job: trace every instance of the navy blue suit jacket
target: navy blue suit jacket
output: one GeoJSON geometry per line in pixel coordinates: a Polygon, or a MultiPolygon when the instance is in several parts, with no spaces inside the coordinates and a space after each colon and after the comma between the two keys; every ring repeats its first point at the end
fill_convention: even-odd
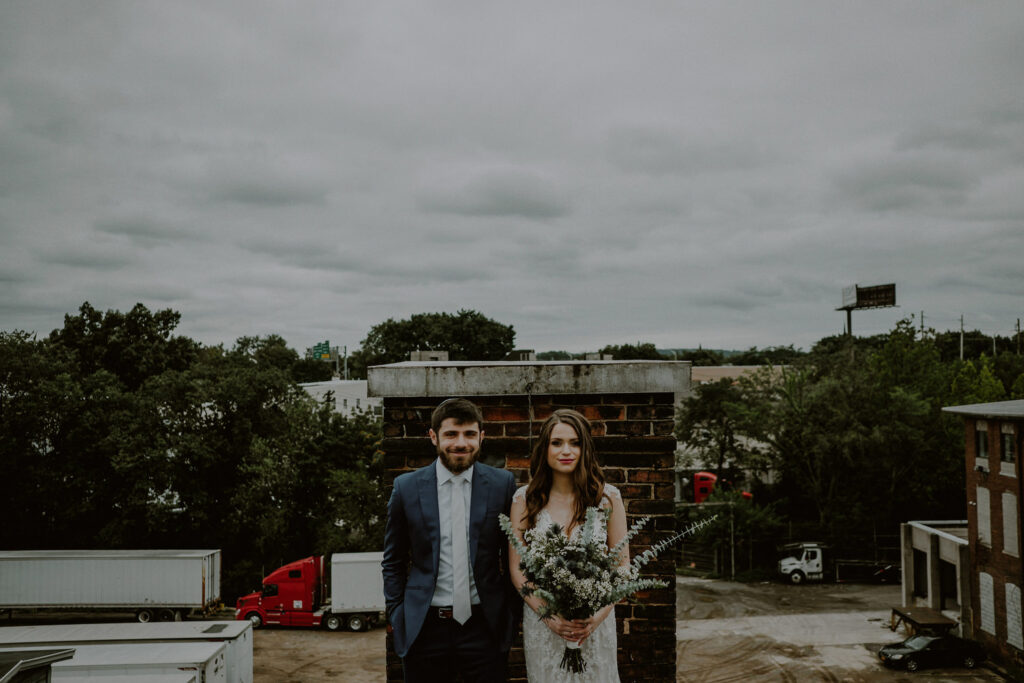
{"type": "MultiPolygon", "coordinates": [[[[389,501],[382,568],[387,616],[392,627],[396,654],[404,657],[422,629],[433,595],[437,577],[440,552],[440,536],[436,468],[436,462],[397,478],[389,501]]],[[[515,596],[507,570],[507,538],[499,526],[498,514],[509,513],[516,486],[514,477],[510,472],[476,462],[473,473],[470,516],[470,558],[476,588],[489,629],[503,652],[511,647],[515,616],[521,603],[515,596]]]]}

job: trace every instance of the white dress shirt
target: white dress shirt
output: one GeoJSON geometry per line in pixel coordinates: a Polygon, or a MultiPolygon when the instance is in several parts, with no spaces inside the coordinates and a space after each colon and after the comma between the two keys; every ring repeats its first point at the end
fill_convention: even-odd
{"type": "MultiPolygon", "coordinates": [[[[473,466],[458,475],[453,475],[438,458],[436,462],[437,486],[440,532],[440,555],[435,589],[431,602],[431,606],[451,606],[453,602],[453,588],[451,514],[450,508],[452,481],[456,477],[464,479],[466,483],[461,486],[464,496],[465,516],[467,527],[464,532],[467,537],[467,549],[471,547],[469,541],[469,529],[472,489],[473,466]]],[[[479,604],[480,600],[476,588],[470,559],[469,578],[471,604],[479,604]]]]}

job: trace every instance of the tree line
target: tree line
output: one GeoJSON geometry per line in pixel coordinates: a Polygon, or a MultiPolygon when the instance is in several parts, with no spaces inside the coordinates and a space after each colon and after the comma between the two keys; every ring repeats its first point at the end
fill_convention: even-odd
{"type": "Polygon", "coordinates": [[[0,526],[0,547],[7,549],[65,548],[219,548],[223,550],[222,593],[227,599],[256,588],[263,574],[285,562],[313,554],[378,549],[383,533],[383,496],[379,417],[362,412],[348,418],[313,400],[297,385],[319,370],[322,363],[302,359],[277,336],[239,338],[232,347],[207,346],[175,333],[181,315],[171,310],[150,311],[140,303],[127,313],[98,311],[85,302],[76,315],[66,315],[64,325],[42,340],[24,331],[0,332],[0,451],[8,481],[0,512],[9,523],[0,526]]]}
{"type": "MultiPolygon", "coordinates": [[[[278,335],[239,338],[232,346],[206,346],[175,332],[182,317],[172,310],[151,311],[140,303],[127,312],[99,311],[85,303],[44,339],[23,331],[0,332],[0,452],[9,482],[0,510],[10,522],[0,528],[0,546],[5,549],[199,547],[223,549],[223,595],[229,598],[254,588],[265,573],[285,562],[312,554],[379,549],[383,533],[385,503],[379,417],[365,412],[346,417],[313,400],[297,383],[330,378],[330,365],[300,356],[278,335]]],[[[826,337],[806,353],[789,347],[755,348],[728,357],[733,364],[764,366],[740,380],[698,386],[678,415],[677,436],[725,475],[774,473],[770,485],[752,476],[755,501],[743,523],[768,535],[790,521],[837,533],[852,529],[892,529],[909,518],[963,518],[963,437],[960,419],[941,413],[941,406],[1024,397],[1024,361],[1007,347],[994,358],[977,349],[962,362],[947,333],[921,332],[905,320],[887,334],[866,338],[826,337]]],[[[410,349],[447,348],[453,360],[495,360],[514,347],[514,329],[470,310],[390,319],[372,328],[355,356],[357,369],[407,359],[410,349]]],[[[667,357],[647,342],[603,348],[620,359],[667,357]]],[[[696,364],[723,364],[720,352],[698,349],[674,354],[696,364]]]]}
{"type": "MultiPolygon", "coordinates": [[[[840,538],[853,534],[897,534],[900,522],[916,519],[962,519],[966,517],[963,425],[961,417],[941,412],[943,407],[1024,397],[1024,358],[1007,348],[995,358],[979,351],[977,357],[961,360],[951,352],[949,334],[917,329],[906,319],[888,333],[867,338],[827,337],[786,366],[766,366],[735,381],[727,379],[697,386],[678,413],[676,437],[721,477],[738,479],[754,492],[754,505],[772,513],[756,518],[757,526],[742,533],[781,537],[794,524],[822,538],[840,538]]],[[[735,494],[722,493],[723,499],[735,500],[735,494]]]]}

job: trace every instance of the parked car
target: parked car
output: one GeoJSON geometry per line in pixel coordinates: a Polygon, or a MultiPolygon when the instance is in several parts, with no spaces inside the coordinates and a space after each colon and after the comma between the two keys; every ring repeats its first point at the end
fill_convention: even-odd
{"type": "Polygon", "coordinates": [[[883,646],[878,653],[880,659],[886,666],[903,667],[912,673],[922,667],[962,666],[968,668],[973,668],[985,658],[984,651],[978,643],[950,635],[927,635],[917,634],[902,642],[883,646]]]}

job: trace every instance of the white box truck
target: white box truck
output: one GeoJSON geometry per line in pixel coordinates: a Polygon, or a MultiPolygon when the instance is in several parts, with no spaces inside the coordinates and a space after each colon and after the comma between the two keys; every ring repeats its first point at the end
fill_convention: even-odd
{"type": "Polygon", "coordinates": [[[0,551],[0,611],[22,609],[76,609],[134,611],[139,622],[179,620],[191,611],[205,613],[220,606],[221,550],[29,550],[25,551],[0,551]]]}
{"type": "Polygon", "coordinates": [[[787,582],[796,585],[809,581],[862,582],[873,582],[877,583],[896,582],[901,581],[901,569],[897,563],[883,561],[852,559],[835,559],[828,545],[817,542],[800,542],[787,544],[780,547],[780,558],[777,565],[777,573],[787,582]]]}
{"type": "Polygon", "coordinates": [[[0,647],[66,647],[75,648],[86,645],[117,644],[145,647],[150,643],[220,642],[226,643],[225,658],[227,683],[253,683],[253,636],[251,623],[245,621],[192,621],[192,622],[135,624],[129,623],[71,624],[0,627],[0,647]]]}
{"type": "Polygon", "coordinates": [[[261,590],[238,598],[236,605],[236,619],[248,619],[256,627],[266,624],[294,626],[321,627],[334,631],[344,628],[354,631],[365,630],[379,621],[385,608],[381,564],[383,552],[362,552],[358,553],[338,553],[331,555],[329,573],[325,567],[327,559],[323,556],[313,556],[287,564],[263,578],[261,590]]]}

